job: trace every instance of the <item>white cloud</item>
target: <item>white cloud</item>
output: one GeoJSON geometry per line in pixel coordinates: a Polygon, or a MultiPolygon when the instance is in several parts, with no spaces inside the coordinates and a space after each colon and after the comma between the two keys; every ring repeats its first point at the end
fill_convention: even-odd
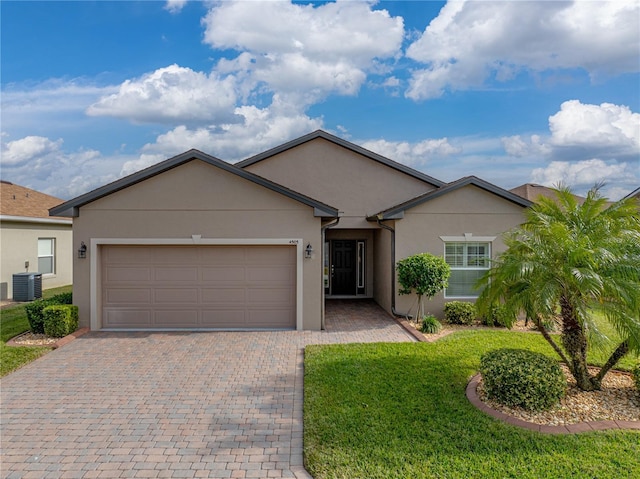
{"type": "Polygon", "coordinates": [[[65,199],[78,195],[115,179],[116,165],[124,160],[118,157],[110,158],[105,158],[96,150],[81,149],[74,151],[67,151],[63,149],[63,139],[54,140],[44,137],[29,136],[17,140],[2,144],[2,178],[17,184],[28,187],[65,199]]]}
{"type": "Polygon", "coordinates": [[[447,90],[462,90],[483,85],[486,80],[493,77],[500,82],[508,81],[522,71],[541,72],[556,69],[584,69],[594,78],[639,71],[640,31],[638,27],[640,3],[635,0],[617,0],[612,2],[596,1],[557,2],[457,1],[447,3],[436,18],[432,20],[419,39],[410,45],[406,52],[408,57],[427,66],[413,72],[406,96],[415,100],[439,97],[447,90]]]}
{"type": "Polygon", "coordinates": [[[501,138],[502,144],[504,149],[507,154],[516,157],[523,157],[533,155],[537,155],[545,157],[549,155],[552,151],[552,147],[545,143],[542,137],[538,135],[531,135],[528,140],[524,139],[521,135],[516,135],[514,136],[501,138]]]}
{"type": "Polygon", "coordinates": [[[3,88],[1,97],[2,125],[4,131],[11,131],[12,135],[33,134],[35,130],[43,130],[54,125],[58,127],[64,124],[76,124],[86,118],[84,112],[87,107],[101,96],[114,92],[114,87],[89,84],[86,80],[72,79],[74,80],[52,79],[45,82],[35,83],[11,84],[3,88]]]}
{"type": "Polygon", "coordinates": [[[571,148],[582,148],[600,151],[607,149],[608,156],[623,155],[640,155],[640,114],[632,112],[628,106],[605,103],[600,105],[584,104],[577,100],[571,100],[563,103],[559,112],[549,118],[549,123],[551,134],[550,142],[556,147],[571,148]]]}
{"type": "Polygon", "coordinates": [[[432,157],[446,157],[460,153],[463,149],[450,144],[447,138],[429,139],[414,143],[406,142],[393,142],[382,139],[365,141],[360,143],[362,147],[398,162],[412,166],[425,165],[432,157]]]}
{"type": "Polygon", "coordinates": [[[640,154],[640,114],[632,112],[628,106],[605,103],[600,105],[584,104],[577,100],[571,100],[562,103],[560,110],[549,118],[549,136],[531,135],[528,139],[520,135],[502,138],[503,147],[507,154],[516,157],[536,156],[542,158],[570,160],[583,160],[593,158],[623,161],[637,161],[640,154]]]}
{"type": "Polygon", "coordinates": [[[390,59],[399,54],[404,31],[402,17],[391,18],[386,10],[372,10],[371,2],[346,2],[328,3],[318,6],[276,2],[230,2],[216,3],[204,19],[205,31],[204,42],[217,49],[233,49],[241,52],[234,60],[222,60],[217,66],[220,71],[242,72],[251,89],[262,83],[270,91],[279,93],[283,101],[313,103],[331,93],[350,95],[356,94],[366,78],[366,70],[378,68],[377,60],[390,59]]]}
{"type": "Polygon", "coordinates": [[[261,109],[254,106],[245,106],[236,108],[235,113],[244,121],[236,124],[227,124],[216,127],[202,127],[191,129],[183,125],[177,127],[157,137],[155,142],[145,145],[139,158],[129,160],[121,167],[120,176],[127,175],[189,149],[194,148],[226,161],[237,161],[323,127],[321,120],[312,118],[302,114],[285,114],[277,103],[268,108],[261,109]]]}
{"type": "Polygon", "coordinates": [[[166,0],[166,5],[165,3],[164,9],[168,11],[172,14],[177,14],[181,12],[181,11],[187,3],[187,0],[166,0]]]}
{"type": "MultiPolygon", "coordinates": [[[[577,194],[582,194],[597,183],[604,182],[608,184],[626,184],[633,185],[634,181],[638,181],[637,171],[633,172],[633,167],[627,163],[607,162],[600,159],[589,159],[584,161],[574,162],[553,161],[543,168],[534,169],[531,176],[532,181],[547,186],[552,186],[562,183],[570,186],[577,194]]],[[[615,200],[614,195],[618,195],[620,187],[608,193],[606,186],[604,192],[615,200]]]]}
{"type": "Polygon", "coordinates": [[[110,116],[127,119],[136,122],[169,123],[203,121],[217,122],[233,120],[232,111],[236,103],[235,80],[232,76],[221,77],[214,73],[208,75],[174,64],[144,75],[140,78],[126,81],[120,85],[117,92],[103,97],[87,109],[87,114],[94,116],[110,116]]]}
{"type": "Polygon", "coordinates": [[[2,156],[0,162],[4,168],[14,166],[18,166],[23,165],[31,160],[39,158],[57,152],[63,143],[63,139],[53,141],[45,137],[37,136],[28,136],[22,139],[11,141],[2,145],[2,156]]]}

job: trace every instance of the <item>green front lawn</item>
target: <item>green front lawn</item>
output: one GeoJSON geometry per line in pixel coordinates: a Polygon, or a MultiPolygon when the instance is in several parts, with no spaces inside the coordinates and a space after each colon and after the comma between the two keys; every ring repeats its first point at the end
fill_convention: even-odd
{"type": "MultiPolygon", "coordinates": [[[[561,436],[544,435],[509,426],[478,411],[466,400],[465,387],[470,377],[477,372],[481,353],[500,347],[518,347],[555,355],[539,334],[484,330],[459,332],[434,343],[363,344],[308,346],[305,352],[304,440],[305,466],[315,478],[347,478],[351,479],[398,478],[631,478],[640,477],[640,431],[613,431],[561,436]]],[[[628,369],[636,360],[627,357],[621,366],[628,369]]]]}
{"type": "MultiPolygon", "coordinates": [[[[25,310],[25,305],[21,304],[6,309],[0,310],[0,377],[3,376],[49,352],[52,348],[44,347],[10,347],[6,346],[6,342],[10,339],[30,329],[25,310]]],[[[43,291],[43,296],[45,299],[57,294],[71,291],[71,286],[51,289],[43,291]]]]}

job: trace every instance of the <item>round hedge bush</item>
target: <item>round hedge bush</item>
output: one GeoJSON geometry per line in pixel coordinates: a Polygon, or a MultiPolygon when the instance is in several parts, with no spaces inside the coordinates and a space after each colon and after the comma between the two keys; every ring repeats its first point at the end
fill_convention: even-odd
{"type": "Polygon", "coordinates": [[[567,385],[566,379],[558,364],[550,358],[542,354],[526,350],[505,348],[491,351],[485,354],[481,358],[480,370],[488,397],[508,406],[520,407],[530,411],[538,411],[548,409],[557,403],[565,394],[567,385]]]}

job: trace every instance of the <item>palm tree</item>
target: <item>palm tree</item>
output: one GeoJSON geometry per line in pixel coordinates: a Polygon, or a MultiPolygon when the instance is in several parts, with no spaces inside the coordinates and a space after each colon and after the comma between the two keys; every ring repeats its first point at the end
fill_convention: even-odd
{"type": "Polygon", "coordinates": [[[501,304],[513,319],[523,313],[535,322],[539,330],[567,365],[581,390],[600,390],[603,377],[629,351],[640,353],[640,221],[636,202],[626,199],[610,205],[600,194],[598,185],[589,191],[584,202],[579,204],[568,188],[560,185],[557,190],[557,199],[542,198],[525,213],[526,219],[521,227],[505,236],[506,251],[498,257],[480,283],[484,288],[477,304],[482,314],[487,314],[494,305],[501,304]],[[587,354],[589,347],[604,344],[607,338],[594,319],[594,313],[603,317],[614,327],[622,341],[617,345],[598,374],[592,376],[587,367],[587,354]],[[552,320],[560,324],[560,338],[559,342],[543,328],[543,323],[552,320]]]}

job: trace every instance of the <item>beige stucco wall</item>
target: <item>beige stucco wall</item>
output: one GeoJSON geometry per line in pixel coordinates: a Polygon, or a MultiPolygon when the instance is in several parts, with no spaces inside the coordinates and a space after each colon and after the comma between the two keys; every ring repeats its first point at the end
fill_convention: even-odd
{"type": "Polygon", "coordinates": [[[343,213],[338,228],[372,228],[365,218],[433,189],[432,185],[321,138],[318,138],[246,167],[245,169],[339,209],[343,213]]]}
{"type": "Polygon", "coordinates": [[[3,220],[0,224],[0,299],[13,298],[13,274],[25,272],[25,261],[29,262],[29,272],[38,272],[38,238],[55,238],[55,274],[42,275],[42,289],[47,289],[72,284],[72,261],[73,253],[71,223],[61,224],[32,223],[23,221],[7,221],[3,220]]]}
{"type": "MultiPolygon", "coordinates": [[[[444,256],[444,243],[439,236],[462,236],[466,233],[472,233],[471,241],[478,236],[496,236],[491,246],[492,257],[505,250],[502,234],[524,222],[524,208],[474,186],[469,185],[415,207],[406,211],[404,219],[396,221],[396,262],[414,254],[426,252],[440,256],[444,256]]],[[[459,299],[445,299],[444,293],[440,293],[425,305],[428,311],[442,319],[445,302],[459,299]]],[[[401,312],[407,311],[415,300],[415,296],[401,296],[396,293],[396,309],[401,312]]]]}
{"type": "MultiPolygon", "coordinates": [[[[202,239],[279,238],[302,239],[304,246],[309,242],[319,251],[321,241],[320,218],[314,217],[312,208],[218,168],[197,160],[190,162],[83,206],[78,217],[74,219],[74,244],[83,241],[88,245],[94,238],[140,238],[189,239],[194,235],[201,235],[202,239]]],[[[303,260],[303,329],[320,330],[322,290],[321,279],[321,256],[303,260]]],[[[74,263],[74,303],[79,306],[81,326],[89,326],[90,316],[91,260],[75,258],[74,263]]]]}
{"type": "MultiPolygon", "coordinates": [[[[374,259],[374,266],[376,273],[374,288],[374,300],[383,308],[390,313],[392,312],[391,295],[392,288],[391,281],[391,271],[392,267],[391,263],[392,259],[391,254],[391,232],[383,229],[375,230],[374,239],[375,244],[374,259]]],[[[395,222],[386,221],[385,224],[393,227],[395,222]]]]}

